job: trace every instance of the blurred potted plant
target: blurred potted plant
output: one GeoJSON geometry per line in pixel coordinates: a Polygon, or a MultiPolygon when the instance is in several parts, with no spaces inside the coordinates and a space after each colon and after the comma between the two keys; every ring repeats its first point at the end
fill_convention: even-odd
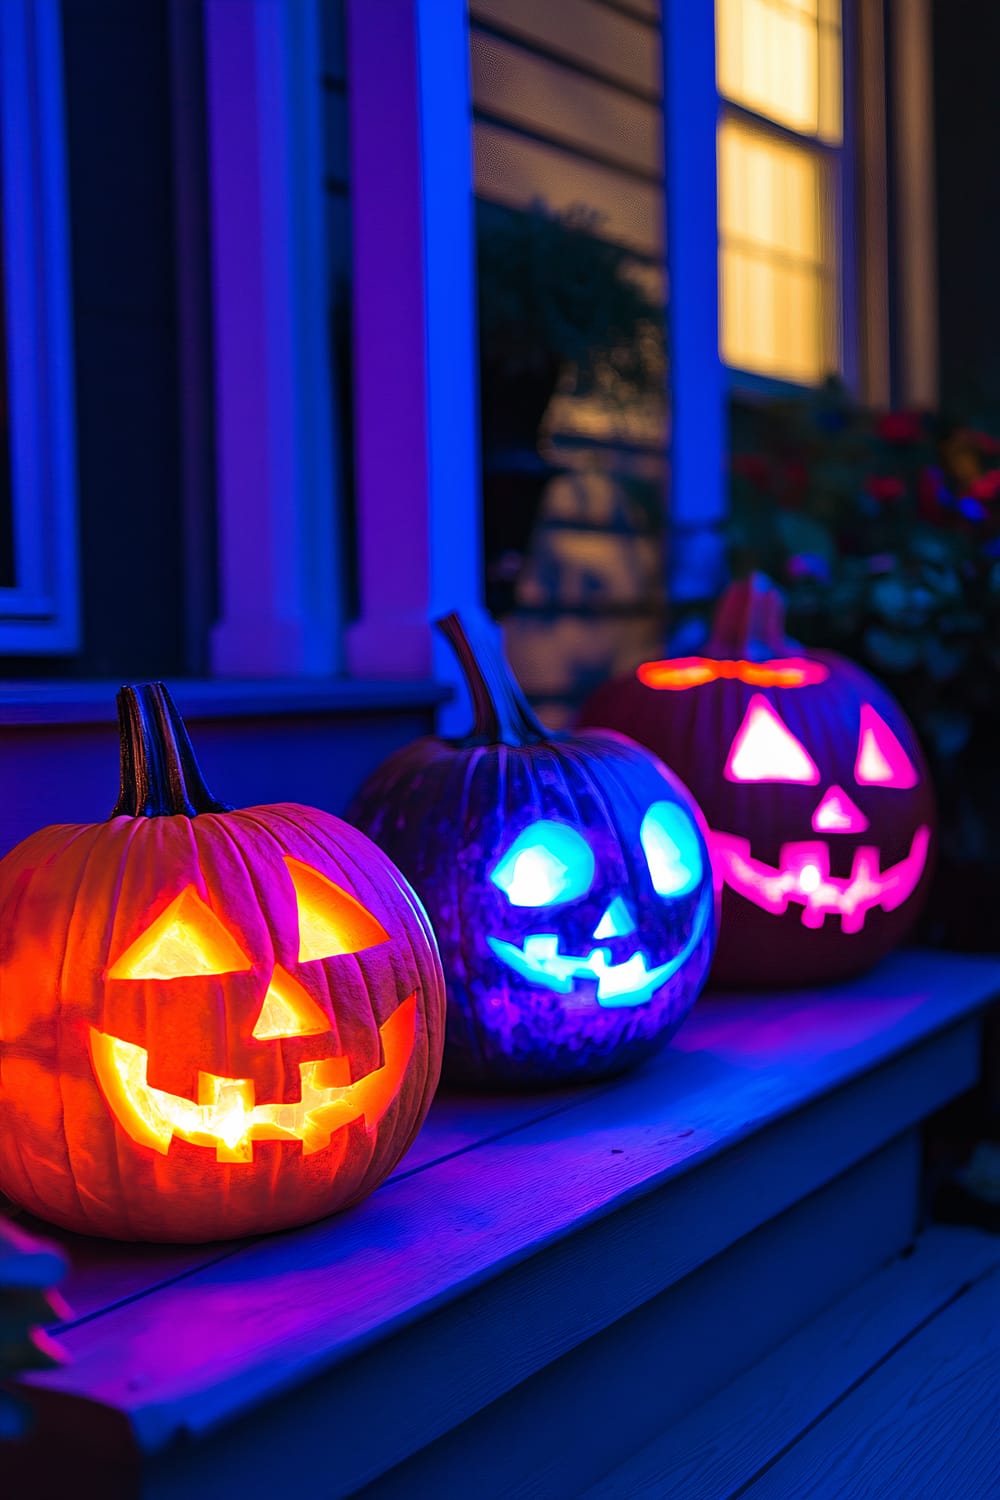
{"type": "Polygon", "coordinates": [[[943,815],[938,879],[925,916],[925,936],[954,947],[995,947],[993,907],[1000,856],[1000,444],[990,432],[919,412],[869,413],[855,404],[841,386],[832,381],[812,397],[734,405],[729,552],[735,573],[758,567],[780,581],[787,596],[790,631],[808,644],[829,646],[864,663],[893,690],[918,730],[932,766],[943,815]]]}
{"type": "Polygon", "coordinates": [[[502,613],[512,604],[514,583],[526,551],[544,489],[555,470],[539,453],[538,438],[545,412],[557,387],[578,395],[598,395],[618,405],[664,388],[663,311],[644,284],[631,251],[602,235],[603,216],[580,206],[556,213],[537,200],[525,211],[477,199],[477,220],[481,419],[484,466],[484,522],[488,599],[495,613],[502,613]]]}

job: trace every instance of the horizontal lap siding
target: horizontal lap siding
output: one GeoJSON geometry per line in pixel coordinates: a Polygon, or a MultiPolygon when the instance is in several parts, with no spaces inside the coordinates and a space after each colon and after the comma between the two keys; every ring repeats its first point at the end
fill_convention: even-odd
{"type": "MultiPolygon", "coordinates": [[[[658,4],[651,0],[563,0],[556,6],[535,0],[470,0],[476,194],[518,209],[541,198],[551,210],[583,206],[603,215],[602,233],[635,251],[637,263],[662,299],[664,240],[661,41],[658,4]]],[[[660,646],[663,614],[663,516],[665,413],[656,399],[622,412],[597,400],[557,395],[549,409],[543,455],[564,470],[546,488],[528,562],[519,579],[515,611],[504,620],[508,649],[526,687],[550,723],[565,723],[590,686],[660,646]]]]}

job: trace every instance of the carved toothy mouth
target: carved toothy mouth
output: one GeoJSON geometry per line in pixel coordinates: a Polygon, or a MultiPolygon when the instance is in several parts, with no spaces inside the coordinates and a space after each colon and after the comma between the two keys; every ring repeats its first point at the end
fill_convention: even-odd
{"type": "Polygon", "coordinates": [[[147,1082],[148,1050],[91,1028],[90,1042],[93,1065],[101,1091],[120,1125],[131,1138],[166,1155],[174,1135],[195,1146],[214,1147],[219,1162],[252,1162],[255,1140],[299,1140],[304,1156],[327,1147],[334,1132],[362,1117],[370,1133],[397,1095],[414,1049],[416,1026],[416,993],[404,1000],[379,1029],[384,1058],[383,1066],[351,1084],[348,1058],[341,1056],[300,1064],[301,1092],[299,1101],[256,1105],[254,1081],[198,1072],[198,1102],[153,1087],[147,1082]]]}
{"type": "Polygon", "coordinates": [[[915,832],[908,855],[882,872],[878,848],[860,845],[854,853],[850,876],[841,879],[830,875],[830,845],[820,840],[783,844],[777,868],[752,857],[749,839],[717,830],[710,833],[710,845],[717,878],[764,911],[777,915],[786,912],[790,901],[802,905],[801,923],[808,928],[820,928],[828,914],[839,915],[844,934],[861,932],[868,911],[878,907],[889,913],[904,903],[914,891],[924,871],[930,843],[930,829],[922,824],[915,832]]]}
{"type": "Polygon", "coordinates": [[[655,991],[668,981],[690,958],[705,932],[712,901],[712,891],[706,890],[696,911],[690,936],[682,951],[664,963],[649,969],[646,954],[638,950],[622,963],[614,963],[608,947],[596,947],[585,957],[559,953],[559,935],[550,933],[527,936],[522,947],[505,940],[488,937],[489,946],[501,960],[523,977],[561,994],[571,994],[579,979],[597,981],[596,1002],[607,1008],[637,1006],[648,1002],[655,991]]]}

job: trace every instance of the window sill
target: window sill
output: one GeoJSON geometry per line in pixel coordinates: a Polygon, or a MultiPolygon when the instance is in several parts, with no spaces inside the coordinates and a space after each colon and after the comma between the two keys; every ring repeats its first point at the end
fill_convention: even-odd
{"type": "MultiPolygon", "coordinates": [[[[308,715],[379,714],[400,709],[431,708],[449,699],[450,689],[444,684],[429,679],[403,680],[346,679],[176,680],[169,684],[182,715],[193,721],[308,715]]],[[[0,727],[43,726],[116,723],[115,699],[119,684],[115,679],[36,683],[0,682],[0,727]]]]}

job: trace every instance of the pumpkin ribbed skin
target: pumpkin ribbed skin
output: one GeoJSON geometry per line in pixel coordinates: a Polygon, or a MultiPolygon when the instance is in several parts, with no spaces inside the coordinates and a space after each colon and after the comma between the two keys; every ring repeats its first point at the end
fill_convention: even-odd
{"type": "Polygon", "coordinates": [[[813,928],[803,922],[803,906],[792,899],[783,913],[766,910],[724,882],[720,937],[710,983],[735,987],[775,987],[832,982],[866,970],[903,940],[919,913],[931,878],[935,815],[933,791],[916,735],[892,696],[865,671],[833,653],[805,650],[784,639],[779,596],[763,579],[734,585],[722,603],[713,638],[701,659],[762,664],[801,661],[823,665],[826,680],[798,686],[782,686],[728,677],[678,689],[653,688],[632,672],[599,687],[583,707],[580,724],[612,726],[648,746],[674,767],[699,801],[710,827],[719,883],[724,879],[720,851],[726,839],[748,839],[751,858],[772,869],[789,868],[783,846],[824,843],[829,853],[829,874],[845,882],[851,876],[858,849],[876,849],[881,873],[907,859],[915,844],[927,850],[915,889],[894,909],[872,906],[858,931],[846,931],[840,914],[831,911],[813,928]],[[727,779],[723,768],[753,701],[763,698],[816,765],[820,779],[812,784],[727,779]],[[916,784],[908,788],[858,784],[855,775],[863,705],[869,706],[894,733],[916,773],[916,784]],[[868,821],[863,830],[817,832],[811,820],[830,788],[842,789],[868,821]]]}
{"type": "Polygon", "coordinates": [[[31,1212],[73,1230],[125,1239],[200,1241],[277,1230],[309,1221],[359,1201],[384,1179],[412,1143],[429,1106],[439,1077],[444,1021],[443,977],[430,924],[405,880],[381,851],[346,823],[315,809],[286,804],[188,816],[115,816],[106,824],[44,828],[0,860],[0,1189],[31,1212]],[[104,1098],[90,1050],[94,1031],[148,1051],[148,1084],[186,1100],[199,1101],[199,1072],[253,1082],[256,1104],[297,1101],[301,1090],[299,1065],[338,1058],[336,1083],[347,1084],[379,1070],[384,1060],[380,1029],[410,996],[416,996],[412,1051],[392,1100],[372,1129],[363,1116],[330,1131],[329,1144],[306,1155],[300,1139],[254,1139],[251,1161],[217,1160],[214,1148],[174,1137],[164,1153],[132,1137],[104,1098]],[[190,885],[250,961],[245,971],[166,978],[109,976],[109,969],[178,893],[190,885]],[[355,898],[388,938],[355,952],[300,963],[296,895],[286,860],[294,860],[355,898]],[[301,985],[322,1014],[311,1034],[258,1039],[251,1035],[277,964],[301,985]]]}
{"type": "MultiPolygon", "coordinates": [[[[664,1045],[697,998],[710,962],[715,932],[715,909],[708,855],[699,814],[684,788],[648,753],[621,735],[604,733],[550,738],[521,702],[489,724],[489,705],[477,704],[478,729],[462,743],[427,737],[395,753],[367,781],[347,814],[386,850],[411,881],[427,908],[440,944],[449,989],[445,1069],[450,1080],[527,1087],[605,1076],[640,1062],[664,1045]],[[640,950],[651,968],[684,953],[677,970],[642,1003],[608,1007],[597,1002],[593,980],[575,979],[569,993],[559,993],[516,972],[487,945],[489,936],[519,947],[533,934],[557,934],[560,952],[584,956],[602,945],[612,963],[625,963],[640,950]],[[513,905],[490,878],[506,851],[541,819],[580,832],[593,854],[594,876],[586,892],[546,909],[513,905]],[[652,805],[665,803],[679,809],[704,860],[696,886],[683,894],[666,900],[654,891],[639,835],[643,816],[652,805]],[[635,926],[619,935],[597,938],[602,918],[617,897],[626,902],[635,926]]],[[[496,698],[511,686],[498,683],[499,664],[490,689],[496,698]]]]}

